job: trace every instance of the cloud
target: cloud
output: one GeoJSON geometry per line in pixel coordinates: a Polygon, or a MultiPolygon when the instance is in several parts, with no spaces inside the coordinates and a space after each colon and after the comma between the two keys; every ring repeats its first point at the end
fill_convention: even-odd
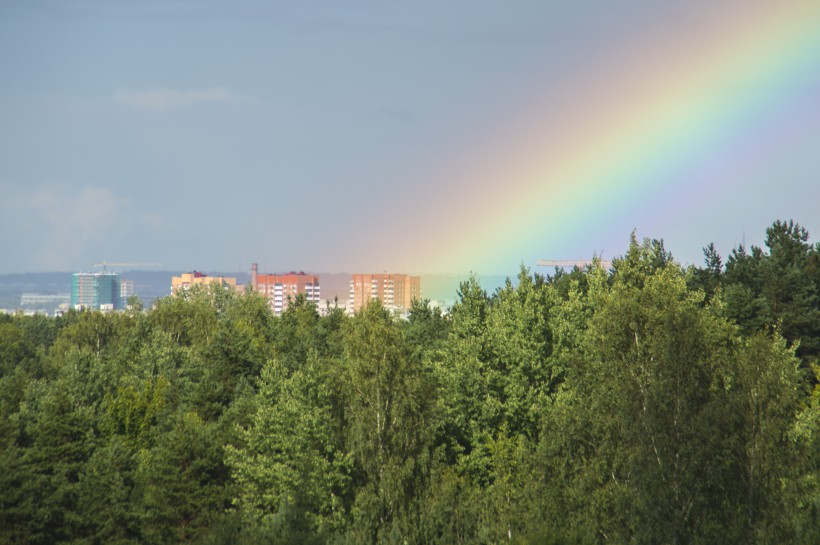
{"type": "Polygon", "coordinates": [[[35,245],[36,253],[35,258],[39,265],[49,268],[63,268],[77,261],[90,249],[98,244],[107,242],[111,235],[119,231],[129,216],[130,201],[116,196],[108,187],[85,186],[76,193],[66,193],[54,187],[37,189],[28,200],[28,207],[34,218],[39,218],[39,244],[35,245]]]}
{"type": "Polygon", "coordinates": [[[54,189],[39,189],[32,195],[30,203],[33,210],[49,223],[69,228],[73,233],[85,239],[92,237],[110,227],[117,219],[128,204],[126,200],[117,198],[110,189],[92,186],[85,186],[80,192],[75,195],[58,194],[54,189]]]}
{"type": "Polygon", "coordinates": [[[204,103],[233,103],[248,100],[245,96],[235,93],[223,87],[213,87],[202,89],[191,89],[185,90],[165,88],[131,89],[120,89],[115,92],[113,98],[115,102],[140,110],[155,111],[168,111],[204,103]]]}
{"type": "Polygon", "coordinates": [[[129,197],[120,194],[108,187],[93,185],[74,187],[64,184],[54,184],[30,188],[0,178],[0,185],[4,185],[0,202],[0,248],[4,249],[0,257],[0,272],[46,270],[67,270],[89,265],[92,261],[110,257],[113,252],[127,252],[140,236],[161,231],[165,225],[163,218],[155,212],[136,207],[129,197]]]}

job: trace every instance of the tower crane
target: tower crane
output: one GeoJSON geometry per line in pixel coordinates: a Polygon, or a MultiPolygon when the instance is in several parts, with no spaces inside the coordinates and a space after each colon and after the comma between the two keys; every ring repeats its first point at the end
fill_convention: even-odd
{"type": "Polygon", "coordinates": [[[138,263],[116,262],[108,262],[104,260],[100,263],[94,263],[92,266],[95,268],[101,268],[104,272],[110,267],[115,267],[119,268],[126,267],[145,268],[150,267],[158,267],[162,265],[161,263],[138,263]]]}
{"type": "Polygon", "coordinates": [[[603,268],[610,269],[613,263],[609,260],[550,260],[542,259],[537,261],[536,265],[538,266],[563,268],[576,267],[580,268],[592,265],[598,262],[603,268]]]}

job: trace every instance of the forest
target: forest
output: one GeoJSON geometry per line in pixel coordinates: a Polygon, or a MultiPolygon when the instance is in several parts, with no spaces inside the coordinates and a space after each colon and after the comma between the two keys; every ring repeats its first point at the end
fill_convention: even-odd
{"type": "Polygon", "coordinates": [[[681,266],[659,240],[631,240],[628,251],[607,270],[597,265],[540,276],[526,269],[493,293],[486,293],[474,278],[462,282],[454,306],[445,313],[417,300],[407,318],[394,317],[377,301],[351,317],[336,309],[324,316],[299,297],[278,318],[259,294],[218,289],[190,291],[158,300],[150,310],[135,307],[121,313],[70,312],[61,317],[1,315],[0,325],[0,543],[31,544],[559,544],[820,543],[820,246],[794,221],[776,221],[766,232],[764,247],[736,248],[724,260],[710,243],[702,266],[681,266]]]}

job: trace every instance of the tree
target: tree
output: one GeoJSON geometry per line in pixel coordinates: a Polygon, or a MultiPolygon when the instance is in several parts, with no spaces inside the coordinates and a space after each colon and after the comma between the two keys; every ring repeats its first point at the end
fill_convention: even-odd
{"type": "Polygon", "coordinates": [[[353,466],[352,475],[357,494],[352,508],[353,522],[350,531],[355,542],[376,543],[396,532],[395,540],[410,539],[417,528],[417,500],[425,484],[435,422],[434,411],[435,385],[429,373],[418,360],[411,357],[399,328],[379,301],[374,301],[357,314],[348,324],[345,337],[346,347],[340,385],[347,432],[347,447],[352,457],[353,466]]]}
{"type": "Polygon", "coordinates": [[[79,404],[71,392],[68,383],[62,380],[41,388],[39,384],[33,384],[27,393],[27,405],[25,413],[20,416],[25,419],[28,428],[25,432],[31,444],[21,450],[21,471],[27,475],[27,480],[21,483],[20,499],[27,508],[20,530],[28,543],[54,543],[67,540],[78,534],[83,523],[78,499],[80,474],[93,448],[93,421],[91,408],[79,404]]]}
{"type": "Polygon", "coordinates": [[[725,276],[725,295],[727,314],[741,326],[747,334],[759,331],[777,331],[796,346],[798,355],[804,363],[804,375],[811,381],[809,367],[820,358],[820,272],[818,250],[808,243],[808,231],[792,221],[786,222],[777,221],[767,230],[765,243],[769,253],[753,246],[750,254],[741,247],[733,251],[727,262],[725,276]]]}
{"type": "Polygon", "coordinates": [[[416,299],[412,303],[406,322],[403,322],[403,329],[406,343],[415,351],[414,357],[420,360],[430,360],[440,349],[447,337],[450,323],[447,317],[443,315],[440,308],[430,306],[429,301],[416,299]]]}
{"type": "Polygon", "coordinates": [[[703,291],[705,295],[704,303],[709,303],[719,290],[722,283],[723,268],[722,259],[712,242],[707,247],[703,248],[704,258],[705,264],[704,268],[692,268],[691,275],[688,280],[689,287],[694,290],[699,289],[703,291]]]}
{"type": "Polygon", "coordinates": [[[547,492],[542,496],[549,520],[562,533],[605,542],[668,543],[715,542],[785,542],[794,538],[784,522],[782,490],[775,484],[789,478],[791,450],[784,438],[795,413],[796,362],[779,336],[758,336],[746,341],[722,315],[721,304],[703,305],[703,292],[688,290],[686,276],[674,262],[657,268],[651,254],[634,245],[621,262],[610,287],[594,281],[587,295],[595,311],[581,337],[569,337],[571,350],[560,349],[570,360],[568,379],[546,416],[539,457],[543,462],[541,481],[547,492]]]}
{"type": "Polygon", "coordinates": [[[795,537],[794,542],[808,545],[820,541],[820,366],[814,366],[815,386],[809,398],[798,414],[789,433],[789,439],[795,443],[796,455],[793,463],[794,473],[791,480],[787,482],[784,492],[785,505],[795,537]]]}
{"type": "Polygon", "coordinates": [[[757,334],[743,340],[736,356],[727,365],[733,372],[730,378],[728,403],[734,410],[736,420],[732,430],[739,442],[740,462],[736,476],[736,498],[740,507],[747,535],[760,543],[793,542],[798,536],[790,525],[789,514],[784,508],[787,500],[785,485],[793,481],[796,475],[798,446],[789,436],[800,407],[799,374],[799,361],[781,336],[776,335],[757,334]]]}
{"type": "Polygon", "coordinates": [[[494,406],[485,406],[484,417],[478,423],[479,427],[503,430],[513,436],[522,435],[531,440],[537,441],[542,411],[551,395],[563,378],[563,372],[552,359],[552,333],[549,322],[549,315],[556,301],[554,293],[539,275],[531,276],[526,268],[521,267],[516,287],[508,280],[507,285],[496,293],[487,322],[487,338],[492,354],[483,370],[489,396],[494,406]]]}
{"type": "Polygon", "coordinates": [[[135,473],[137,465],[136,450],[120,436],[112,436],[108,443],[99,445],[92,454],[80,473],[78,485],[78,503],[80,507],[81,527],[77,533],[84,538],[77,541],[95,545],[99,544],[134,545],[141,543],[139,512],[134,506],[140,504],[135,494],[135,473]]]}
{"type": "Polygon", "coordinates": [[[475,447],[476,438],[472,436],[482,412],[481,403],[487,398],[486,385],[482,370],[491,356],[491,347],[487,335],[487,322],[490,309],[490,300],[475,278],[471,277],[460,285],[457,301],[453,307],[451,324],[447,340],[443,348],[441,358],[436,363],[436,374],[441,385],[442,434],[446,438],[449,462],[454,464],[457,459],[463,459],[469,467],[461,468],[480,480],[485,479],[486,471],[482,458],[465,459],[461,457],[471,455],[475,447]]]}
{"type": "Polygon", "coordinates": [[[193,412],[174,415],[171,429],[162,434],[154,447],[140,452],[135,477],[135,484],[143,542],[152,544],[189,542],[201,539],[229,506],[232,495],[229,470],[224,462],[223,446],[225,439],[215,424],[208,424],[193,412]]]}
{"type": "Polygon", "coordinates": [[[261,526],[285,542],[305,542],[329,536],[345,528],[350,491],[351,460],[345,449],[337,415],[338,409],[331,370],[312,352],[304,365],[293,371],[275,360],[268,362],[263,369],[258,392],[254,398],[255,412],[250,426],[242,430],[240,447],[227,447],[228,462],[239,486],[239,494],[235,501],[248,523],[261,526]]]}

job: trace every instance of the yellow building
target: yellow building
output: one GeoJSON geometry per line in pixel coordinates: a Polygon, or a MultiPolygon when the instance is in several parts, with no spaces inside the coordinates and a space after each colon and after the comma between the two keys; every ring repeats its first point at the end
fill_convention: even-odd
{"type": "Polygon", "coordinates": [[[236,278],[219,276],[209,276],[203,273],[196,271],[189,273],[183,273],[179,276],[172,277],[172,293],[176,293],[179,290],[186,290],[198,285],[207,286],[214,284],[222,286],[227,286],[236,289],[237,285],[236,278]]]}
{"type": "Polygon", "coordinates": [[[356,312],[374,299],[379,299],[386,309],[398,312],[405,312],[409,310],[413,300],[421,298],[420,277],[403,274],[353,274],[350,283],[348,303],[348,311],[356,312]]]}

